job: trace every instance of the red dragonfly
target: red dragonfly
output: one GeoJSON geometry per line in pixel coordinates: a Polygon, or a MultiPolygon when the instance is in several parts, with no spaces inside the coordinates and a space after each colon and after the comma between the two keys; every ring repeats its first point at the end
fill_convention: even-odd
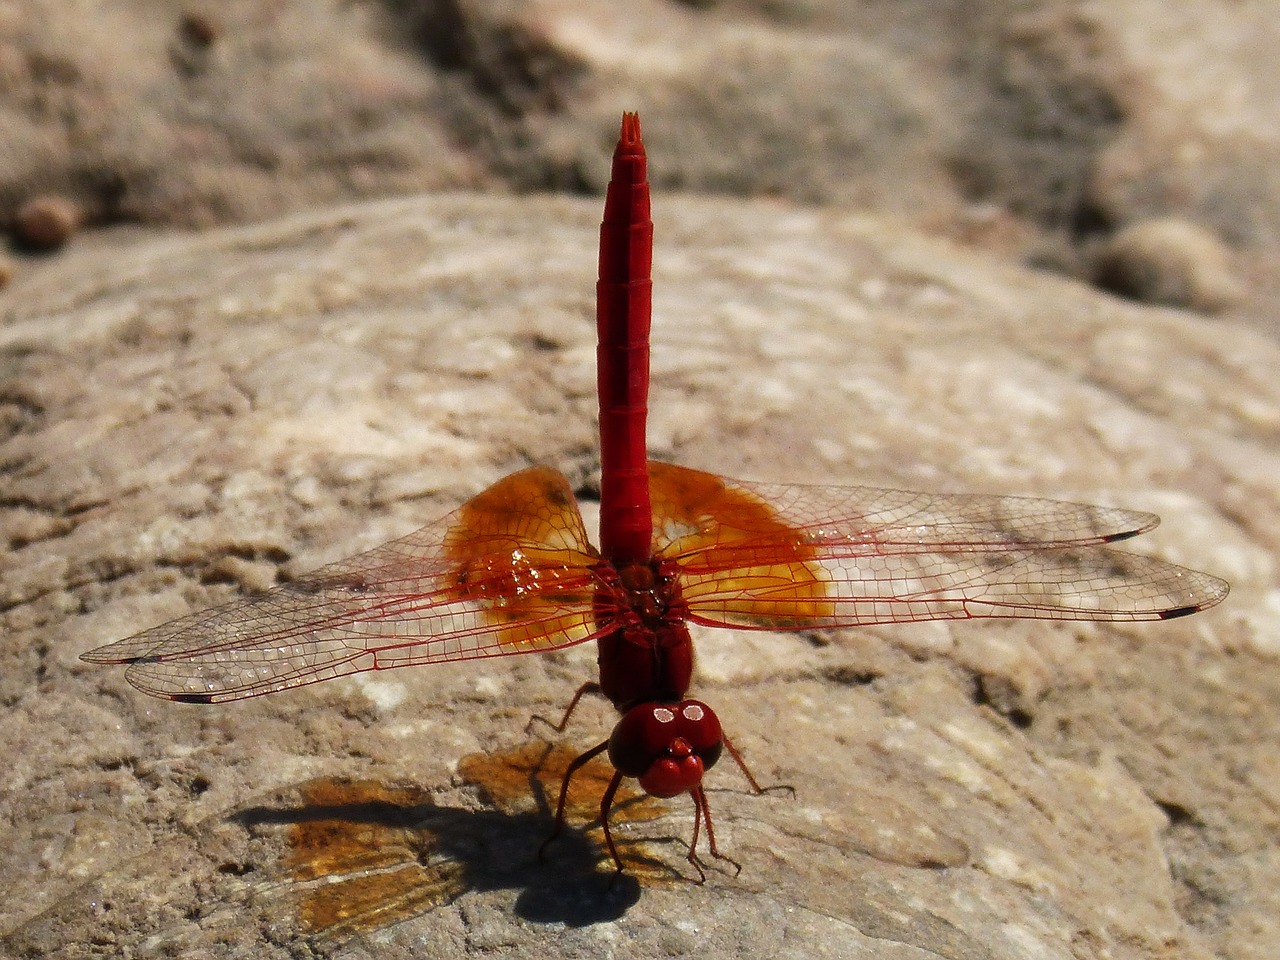
{"type": "Polygon", "coordinates": [[[584,763],[606,751],[616,770],[599,806],[606,843],[618,873],[624,869],[609,828],[610,809],[623,777],[633,777],[654,797],[692,796],[696,811],[688,859],[702,873],[697,851],[700,824],[705,824],[710,852],[719,859],[702,778],[726,751],[759,790],[708,704],[686,698],[695,659],[688,624],[782,631],[977,617],[1110,621],[1163,620],[1191,614],[1221,602],[1229,588],[1221,579],[1155,559],[1111,550],[1103,545],[1149,531],[1159,520],[1151,514],[1046,500],[984,495],[936,495],[882,489],[766,485],[730,479],[646,458],[652,240],[646,157],[637,114],[624,114],[601,226],[597,312],[601,458],[600,550],[591,545],[570,486],[561,473],[540,465],[505,477],[435,525],[267,592],[185,617],[83,655],[88,662],[129,664],[126,679],[147,694],[187,703],[210,704],[268,694],[357,672],[555,650],[595,639],[600,679],[578,690],[569,712],[585,692],[601,692],[622,714],[610,737],[576,759],[564,776],[555,824],[562,825],[569,779],[584,763]]]}

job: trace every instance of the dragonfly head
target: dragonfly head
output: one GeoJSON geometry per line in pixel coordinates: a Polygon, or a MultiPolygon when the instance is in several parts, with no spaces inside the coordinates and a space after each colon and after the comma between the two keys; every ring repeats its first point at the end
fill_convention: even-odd
{"type": "Polygon", "coordinates": [[[650,795],[662,798],[673,797],[697,787],[705,771],[716,763],[724,746],[720,722],[709,706],[695,699],[677,702],[644,702],[631,707],[617,723],[608,743],[608,754],[615,768],[623,774],[637,778],[642,788],[650,795]]]}

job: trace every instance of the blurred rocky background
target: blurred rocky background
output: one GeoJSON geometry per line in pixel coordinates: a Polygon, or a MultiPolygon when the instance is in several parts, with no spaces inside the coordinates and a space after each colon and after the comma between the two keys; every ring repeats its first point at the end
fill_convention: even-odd
{"type": "Polygon", "coordinates": [[[607,176],[607,153],[621,105],[641,110],[650,141],[663,147],[653,178],[657,189],[775,198],[787,203],[858,206],[1021,260],[1090,280],[1125,296],[1266,320],[1280,230],[1280,27],[1269,3],[1142,0],[1108,3],[1053,0],[638,0],[624,4],[578,0],[248,0],[186,5],[160,0],[10,0],[0,6],[0,219],[23,250],[56,247],[74,229],[126,224],[183,228],[252,221],[340,200],[449,189],[599,193],[607,176]]]}

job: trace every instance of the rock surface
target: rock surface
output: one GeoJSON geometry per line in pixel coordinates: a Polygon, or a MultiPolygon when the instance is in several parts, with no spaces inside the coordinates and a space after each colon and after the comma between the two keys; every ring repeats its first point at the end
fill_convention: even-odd
{"type": "Polygon", "coordinates": [[[1100,250],[1093,274],[1099,286],[1144,302],[1193,309],[1206,313],[1214,313],[1229,307],[1239,300],[1242,290],[1229,265],[1231,257],[1223,244],[1209,232],[1184,221],[1171,219],[1136,222],[1116,233],[1100,250]]]}
{"type": "Polygon", "coordinates": [[[619,819],[635,875],[609,887],[597,834],[584,832],[601,785],[585,785],[570,832],[540,865],[534,856],[549,826],[545,790],[527,769],[542,740],[585,748],[612,723],[601,704],[586,705],[563,736],[523,728],[530,714],[554,714],[594,668],[592,650],[359,677],[220,708],[180,705],[142,697],[114,670],[77,661],[90,647],[345,556],[435,519],[502,474],[536,460],[558,465],[588,494],[595,465],[592,292],[598,201],[451,195],[380,201],[198,236],[95,236],[14,280],[3,297],[3,615],[0,951],[7,956],[362,957],[663,956],[1265,958],[1277,941],[1280,636],[1276,578],[1280,348],[1252,326],[1130,304],[854,213],[659,194],[652,453],[693,466],[763,480],[1028,493],[1154,509],[1166,522],[1134,547],[1226,576],[1235,590],[1220,609],[1158,625],[926,624],[803,637],[702,630],[697,694],[713,703],[758,777],[796,790],[753,797],[730,764],[711,773],[717,840],[744,870],[712,869],[702,887],[687,879],[688,803],[632,803],[619,819]]]}
{"type": "Polygon", "coordinates": [[[620,957],[1272,958],[1280,938],[1280,586],[1280,347],[1280,166],[1277,19],[1269,2],[1009,0],[850,3],[821,0],[395,0],[358,4],[247,0],[177,7],[143,0],[0,2],[0,227],[39,196],[73,204],[79,229],[59,255],[0,254],[0,816],[0,955],[6,957],[620,957]],[[1134,506],[1165,518],[1133,546],[1228,578],[1234,593],[1214,612],[1159,625],[931,624],[797,637],[702,631],[698,684],[763,782],[795,787],[755,798],[728,762],[710,775],[718,843],[745,868],[688,880],[689,803],[627,802],[615,821],[633,874],[610,887],[593,817],[603,785],[594,767],[571,797],[572,829],[538,862],[560,768],[611,727],[608,709],[586,704],[563,736],[524,726],[532,713],[554,716],[595,667],[593,650],[355,678],[254,701],[206,709],[148,699],[79,653],[178,615],[267,587],[436,519],[505,473],[539,460],[564,469],[590,509],[596,468],[592,295],[600,195],[622,108],[643,112],[658,226],[652,449],[655,456],[746,479],[1023,493],[1134,506]],[[1144,242],[1120,246],[1148,301],[1173,289],[1204,316],[1122,302],[1015,261],[1084,278],[1132,230],[1144,242]],[[591,193],[593,200],[439,192],[457,189],[591,193]]]}

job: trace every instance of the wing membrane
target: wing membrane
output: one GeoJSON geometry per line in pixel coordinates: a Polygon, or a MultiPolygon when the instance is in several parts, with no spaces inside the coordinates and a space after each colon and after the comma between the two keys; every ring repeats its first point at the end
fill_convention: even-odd
{"type": "Polygon", "coordinates": [[[972,495],[944,496],[868,488],[829,488],[753,484],[657,463],[650,465],[658,554],[675,562],[691,620],[709,625],[791,629],[978,617],[1024,617],[1090,620],[1168,619],[1211,606],[1227,594],[1222,580],[1159,560],[1124,553],[1102,546],[1151,529],[1159,520],[1151,514],[1031,498],[972,495]]]}
{"type": "Polygon", "coordinates": [[[335,563],[265,594],[196,613],[83,655],[89,662],[130,663],[126,676],[133,685],[151,695],[197,702],[216,702],[250,697],[362,671],[556,649],[589,640],[602,632],[594,606],[597,555],[589,543],[568,483],[557,471],[536,467],[502,479],[441,522],[350,559],[335,563]]]}

